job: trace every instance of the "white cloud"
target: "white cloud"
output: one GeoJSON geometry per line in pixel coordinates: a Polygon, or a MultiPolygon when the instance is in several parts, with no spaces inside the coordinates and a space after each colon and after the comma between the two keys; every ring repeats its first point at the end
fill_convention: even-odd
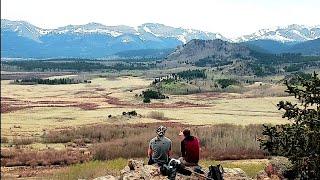
{"type": "Polygon", "coordinates": [[[295,0],[196,0],[100,0],[1,0],[1,18],[6,18],[12,20],[25,20],[40,27],[49,28],[54,28],[70,24],[84,24],[90,22],[96,22],[108,25],[117,25],[121,24],[135,26],[147,22],[156,22],[177,27],[183,27],[192,28],[215,32],[218,32],[228,37],[233,37],[254,32],[259,29],[282,25],[294,24],[301,24],[312,25],[319,24],[320,10],[319,12],[320,1],[316,0],[305,0],[303,1],[295,0]]]}

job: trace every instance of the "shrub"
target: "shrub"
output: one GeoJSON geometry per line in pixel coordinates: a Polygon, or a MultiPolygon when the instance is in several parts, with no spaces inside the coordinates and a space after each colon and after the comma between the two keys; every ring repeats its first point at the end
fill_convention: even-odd
{"type": "Polygon", "coordinates": [[[148,117],[155,119],[162,120],[167,119],[164,117],[164,113],[162,112],[155,111],[151,111],[148,115],[148,117]]]}
{"type": "Polygon", "coordinates": [[[13,138],[12,143],[14,145],[27,145],[31,144],[35,142],[35,139],[31,138],[13,138]]]}
{"type": "Polygon", "coordinates": [[[8,138],[6,137],[1,137],[1,144],[4,143],[8,143],[8,138]]]}
{"type": "Polygon", "coordinates": [[[231,85],[235,85],[240,83],[236,80],[232,79],[219,79],[218,78],[217,83],[220,84],[221,88],[225,88],[231,85]]]}
{"type": "Polygon", "coordinates": [[[143,101],[145,103],[150,103],[151,102],[150,98],[144,98],[143,101]]]}
{"type": "Polygon", "coordinates": [[[71,142],[73,138],[75,138],[74,132],[67,130],[63,130],[61,131],[50,131],[50,132],[43,135],[43,137],[42,141],[45,143],[64,143],[71,142]]]}
{"type": "Polygon", "coordinates": [[[133,116],[137,116],[138,115],[136,111],[134,109],[133,111],[125,112],[124,112],[121,114],[125,116],[126,115],[133,116]]]}
{"type": "Polygon", "coordinates": [[[143,96],[146,100],[147,98],[151,99],[164,99],[167,97],[161,93],[157,91],[151,90],[147,89],[149,90],[143,91],[142,92],[143,96]]]}
{"type": "Polygon", "coordinates": [[[137,113],[134,109],[133,111],[129,111],[127,114],[131,116],[137,116],[137,113]]]}

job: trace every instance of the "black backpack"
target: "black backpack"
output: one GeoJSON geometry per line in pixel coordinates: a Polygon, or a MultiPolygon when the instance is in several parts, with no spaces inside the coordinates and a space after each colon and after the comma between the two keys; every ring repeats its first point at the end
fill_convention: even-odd
{"type": "Polygon", "coordinates": [[[170,160],[169,164],[166,164],[160,165],[160,173],[165,176],[167,176],[169,180],[174,180],[176,176],[177,172],[178,173],[189,176],[193,173],[192,172],[184,168],[181,164],[181,163],[176,160],[172,159],[173,160],[170,160]]]}
{"type": "Polygon", "coordinates": [[[209,166],[209,171],[207,176],[207,180],[223,180],[223,175],[224,171],[222,166],[220,164],[216,166],[209,166]]]}

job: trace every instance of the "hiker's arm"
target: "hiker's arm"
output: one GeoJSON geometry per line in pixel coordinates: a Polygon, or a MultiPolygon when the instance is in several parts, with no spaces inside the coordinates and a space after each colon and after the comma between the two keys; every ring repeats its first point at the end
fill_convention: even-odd
{"type": "Polygon", "coordinates": [[[153,151],[151,147],[151,143],[152,144],[150,140],[148,148],[148,153],[147,151],[149,159],[151,156],[152,158],[153,151]]]}
{"type": "Polygon", "coordinates": [[[184,157],[185,157],[185,150],[184,141],[181,141],[181,156],[184,157]]]}
{"type": "Polygon", "coordinates": [[[170,149],[167,154],[168,154],[168,157],[171,157],[172,153],[172,151],[170,149]]]}
{"type": "Polygon", "coordinates": [[[150,146],[148,149],[148,157],[150,158],[152,155],[153,151],[150,146]]]}
{"type": "Polygon", "coordinates": [[[198,141],[199,148],[199,152],[202,152],[201,144],[199,139],[197,139],[198,141]]]}
{"type": "Polygon", "coordinates": [[[170,156],[171,158],[172,153],[171,148],[172,150],[172,144],[170,142],[170,147],[168,153],[167,152],[169,158],[170,156]]]}

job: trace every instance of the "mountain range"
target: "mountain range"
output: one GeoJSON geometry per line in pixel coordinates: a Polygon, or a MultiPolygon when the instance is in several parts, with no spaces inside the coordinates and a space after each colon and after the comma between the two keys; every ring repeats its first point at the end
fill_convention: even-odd
{"type": "Polygon", "coordinates": [[[229,39],[218,33],[207,32],[193,29],[177,28],[155,23],[146,23],[136,27],[124,26],[125,25],[115,26],[107,26],[97,23],[90,23],[83,25],[70,25],[53,29],[44,29],[33,25],[24,21],[12,21],[1,18],[1,57],[40,58],[72,57],[79,58],[104,58],[112,55],[118,57],[123,55],[138,56],[142,53],[151,56],[153,53],[160,56],[167,54],[168,49],[173,49],[180,45],[182,45],[193,39],[200,39],[205,40],[220,39],[224,41],[244,43],[249,46],[253,46],[273,53],[279,53],[289,51],[299,52],[309,54],[315,54],[319,53],[319,40],[314,40],[320,37],[320,26],[315,26],[311,27],[299,25],[291,25],[286,27],[273,29],[265,29],[253,34],[244,36],[234,39],[229,39]],[[306,42],[310,50],[305,50],[304,45],[298,45],[306,42]],[[280,45],[284,47],[279,49],[280,45]]]}

